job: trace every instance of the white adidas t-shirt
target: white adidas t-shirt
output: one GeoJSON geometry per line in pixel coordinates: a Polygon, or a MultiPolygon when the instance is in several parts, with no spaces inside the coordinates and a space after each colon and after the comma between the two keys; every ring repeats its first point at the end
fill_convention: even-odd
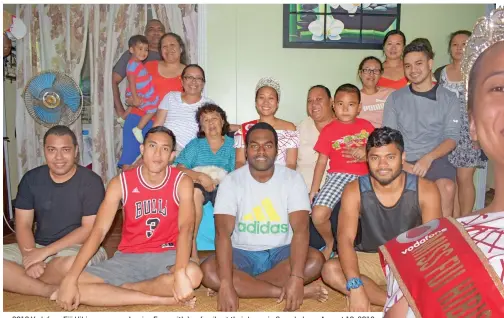
{"type": "Polygon", "coordinates": [[[229,174],[219,186],[214,209],[214,214],[228,214],[236,217],[235,226],[231,239],[233,247],[251,251],[262,251],[290,244],[293,236],[293,232],[289,222],[289,213],[302,210],[311,211],[307,187],[301,175],[297,172],[282,165],[276,164],[274,173],[271,179],[264,183],[257,182],[250,174],[249,165],[245,165],[229,174]]]}

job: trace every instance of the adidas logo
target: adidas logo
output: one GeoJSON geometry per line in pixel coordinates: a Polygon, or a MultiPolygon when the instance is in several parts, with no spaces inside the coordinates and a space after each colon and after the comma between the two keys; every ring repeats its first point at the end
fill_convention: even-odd
{"type": "Polygon", "coordinates": [[[137,187],[135,187],[132,192],[133,193],[140,193],[140,192],[137,187]]]}
{"type": "Polygon", "coordinates": [[[252,212],[244,215],[238,226],[238,231],[253,234],[277,234],[281,233],[283,234],[288,233],[289,227],[287,223],[278,223],[282,220],[274,208],[270,199],[261,200],[261,205],[254,207],[252,212]]]}

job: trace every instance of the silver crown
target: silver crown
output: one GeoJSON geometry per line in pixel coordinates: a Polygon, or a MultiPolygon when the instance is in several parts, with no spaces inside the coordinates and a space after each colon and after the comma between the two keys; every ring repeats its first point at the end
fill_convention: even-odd
{"type": "Polygon", "coordinates": [[[495,43],[504,41],[504,8],[499,8],[493,10],[488,17],[482,17],[478,19],[474,27],[473,32],[466,45],[464,52],[464,56],[461,65],[461,70],[463,75],[465,87],[465,100],[468,101],[468,88],[470,72],[479,56],[495,43]]]}
{"type": "Polygon", "coordinates": [[[280,85],[279,81],[271,77],[264,77],[259,80],[256,86],[256,87],[255,91],[257,95],[257,91],[263,87],[270,87],[274,89],[277,93],[277,98],[279,102],[280,98],[281,89],[280,91],[280,85]]]}

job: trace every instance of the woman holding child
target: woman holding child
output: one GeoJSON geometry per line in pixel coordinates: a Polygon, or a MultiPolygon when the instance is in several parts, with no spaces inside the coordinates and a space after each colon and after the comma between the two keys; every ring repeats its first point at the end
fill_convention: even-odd
{"type": "Polygon", "coordinates": [[[234,142],[234,146],[236,149],[236,169],[242,167],[246,163],[245,152],[245,140],[248,129],[258,122],[265,122],[271,125],[276,131],[278,135],[278,152],[275,163],[284,165],[294,170],[296,169],[297,153],[297,149],[299,146],[299,133],[296,129],[296,126],[292,123],[275,117],[275,113],[277,112],[280,98],[280,85],[278,81],[269,77],[261,79],[256,86],[255,95],[256,93],[255,101],[256,109],[259,115],[259,119],[247,122],[241,125],[240,129],[235,133],[234,142]]]}

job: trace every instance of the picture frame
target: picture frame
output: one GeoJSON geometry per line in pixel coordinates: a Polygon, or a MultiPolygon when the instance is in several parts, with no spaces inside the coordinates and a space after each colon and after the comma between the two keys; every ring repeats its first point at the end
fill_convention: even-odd
{"type": "Polygon", "coordinates": [[[400,20],[401,4],[360,4],[284,4],[283,11],[283,48],[338,49],[382,49],[383,38],[388,31],[400,28],[400,20]]]}

